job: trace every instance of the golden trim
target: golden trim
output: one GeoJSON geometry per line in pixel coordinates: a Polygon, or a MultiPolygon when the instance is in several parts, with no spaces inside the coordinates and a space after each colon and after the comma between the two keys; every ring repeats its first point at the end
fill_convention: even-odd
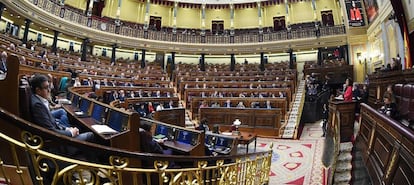
{"type": "MultiPolygon", "coordinates": [[[[113,184],[141,184],[140,179],[146,177],[147,183],[151,184],[154,176],[158,177],[156,181],[173,185],[190,184],[199,185],[209,182],[213,184],[225,185],[242,184],[250,185],[261,184],[268,184],[272,153],[272,149],[265,153],[250,154],[242,156],[233,157],[231,161],[217,160],[215,164],[208,166],[208,161],[200,161],[194,164],[194,167],[188,167],[180,169],[172,169],[168,168],[169,161],[154,161],[154,169],[148,169],[137,167],[130,167],[130,161],[139,159],[119,156],[109,156],[109,165],[83,161],[50,153],[43,150],[44,143],[41,137],[26,131],[22,131],[21,136],[22,142],[14,139],[0,132],[0,140],[8,142],[11,147],[4,149],[11,151],[14,160],[12,165],[17,167],[16,174],[5,174],[2,160],[0,159],[0,174],[6,177],[19,175],[20,179],[30,174],[23,174],[20,163],[19,158],[28,156],[30,159],[28,167],[33,169],[36,183],[41,184],[46,184],[43,174],[47,173],[53,176],[51,184],[101,184],[103,178],[113,184]],[[132,177],[132,182],[123,182],[125,176],[132,177]],[[61,162],[69,164],[64,167],[57,165],[61,162]],[[18,147],[20,154],[16,151],[18,147]],[[83,174],[86,174],[85,178],[83,174]]],[[[215,160],[213,156],[207,160],[215,160]]]]}
{"type": "Polygon", "coordinates": [[[399,149],[399,147],[394,147],[394,149],[392,153],[392,157],[390,163],[388,164],[388,168],[385,176],[385,180],[388,180],[392,170],[394,167],[398,156],[398,152],[397,152],[399,149]]]}
{"type": "Polygon", "coordinates": [[[371,126],[373,127],[372,128],[371,130],[369,142],[367,152],[367,156],[369,156],[371,152],[372,148],[372,147],[374,140],[376,129],[376,124],[375,124],[371,126]]]}

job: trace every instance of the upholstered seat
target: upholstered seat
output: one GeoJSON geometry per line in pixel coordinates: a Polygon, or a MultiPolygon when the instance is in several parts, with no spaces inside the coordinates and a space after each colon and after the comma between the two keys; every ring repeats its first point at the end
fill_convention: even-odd
{"type": "Polygon", "coordinates": [[[403,118],[407,116],[409,113],[409,109],[411,96],[411,91],[412,85],[410,84],[405,84],[403,87],[403,89],[401,97],[401,101],[399,105],[398,106],[399,109],[398,110],[400,114],[403,118]]]}
{"type": "Polygon", "coordinates": [[[31,121],[31,114],[30,110],[31,98],[31,90],[29,85],[23,85],[19,86],[19,106],[20,116],[26,120],[29,121],[31,121]]]}
{"type": "Polygon", "coordinates": [[[412,120],[414,120],[414,85],[411,84],[410,87],[411,85],[410,92],[410,98],[411,96],[410,100],[409,109],[408,108],[409,112],[407,116],[407,119],[412,120]]]}
{"type": "Polygon", "coordinates": [[[395,84],[394,88],[396,103],[397,105],[401,105],[400,104],[402,100],[403,84],[395,84]]]}

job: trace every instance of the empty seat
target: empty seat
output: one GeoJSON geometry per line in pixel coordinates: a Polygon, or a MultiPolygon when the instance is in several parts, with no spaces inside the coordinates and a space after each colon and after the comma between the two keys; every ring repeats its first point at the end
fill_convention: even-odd
{"type": "Polygon", "coordinates": [[[395,84],[394,88],[394,92],[397,106],[398,105],[400,105],[402,96],[403,88],[403,84],[395,84]]]}
{"type": "Polygon", "coordinates": [[[31,90],[29,85],[23,85],[19,86],[19,106],[20,116],[24,119],[28,121],[31,121],[31,114],[30,110],[31,100],[31,90]]]}
{"type": "Polygon", "coordinates": [[[400,114],[403,118],[407,116],[408,116],[409,110],[410,101],[411,97],[411,91],[412,85],[410,84],[405,84],[403,87],[402,95],[401,97],[401,101],[398,107],[398,110],[400,114]]]}

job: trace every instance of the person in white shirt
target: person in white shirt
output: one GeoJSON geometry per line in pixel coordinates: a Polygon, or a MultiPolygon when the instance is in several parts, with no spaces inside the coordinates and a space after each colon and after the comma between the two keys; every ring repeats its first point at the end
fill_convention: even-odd
{"type": "Polygon", "coordinates": [[[164,104],[162,102],[156,107],[156,111],[160,111],[164,109],[164,104]]]}

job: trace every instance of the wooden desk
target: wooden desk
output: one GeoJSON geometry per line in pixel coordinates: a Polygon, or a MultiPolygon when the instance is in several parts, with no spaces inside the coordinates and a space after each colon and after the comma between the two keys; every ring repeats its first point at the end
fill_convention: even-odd
{"type": "Polygon", "coordinates": [[[144,118],[140,118],[143,123],[147,122],[147,124],[151,124],[151,131],[154,136],[160,134],[164,135],[169,139],[165,141],[164,140],[163,145],[174,150],[194,156],[204,156],[205,154],[204,142],[205,136],[204,132],[174,125],[144,118]],[[190,142],[183,143],[179,138],[181,133],[188,132],[191,137],[190,138],[186,140],[190,142]]]}
{"type": "Polygon", "coordinates": [[[279,137],[279,130],[281,126],[281,121],[280,123],[281,115],[281,109],[276,108],[270,109],[263,109],[241,108],[229,108],[222,107],[218,108],[200,108],[200,119],[206,118],[211,129],[214,124],[218,124],[221,128],[225,126],[230,127],[235,119],[239,119],[242,123],[242,124],[239,128],[240,131],[252,132],[262,136],[279,137]]]}
{"type": "Polygon", "coordinates": [[[238,143],[244,145],[246,145],[246,155],[248,152],[250,142],[251,144],[254,140],[254,151],[256,151],[257,139],[257,134],[252,132],[246,132],[240,131],[240,135],[236,138],[238,138],[238,143]]]}
{"type": "Polygon", "coordinates": [[[180,142],[174,141],[169,141],[167,140],[162,143],[163,145],[175,150],[187,153],[189,153],[194,149],[198,146],[197,145],[193,146],[193,145],[180,142]]]}
{"type": "MultiPolygon", "coordinates": [[[[139,115],[136,113],[128,114],[128,129],[124,131],[117,133],[108,135],[99,133],[91,127],[97,123],[92,117],[87,117],[81,118],[75,115],[75,111],[79,109],[71,105],[63,105],[64,110],[65,109],[69,116],[76,120],[79,123],[90,131],[94,133],[100,140],[111,145],[109,146],[136,152],[140,150],[140,145],[139,130],[140,122],[139,115]]],[[[94,101],[90,104],[95,103],[94,101]]]]}
{"type": "Polygon", "coordinates": [[[97,123],[93,118],[89,116],[85,117],[80,117],[76,115],[75,116],[75,112],[79,110],[78,108],[71,105],[63,105],[62,107],[64,108],[69,115],[69,117],[73,118],[83,126],[84,126],[89,130],[92,132],[101,139],[104,140],[110,140],[111,138],[117,136],[115,135],[123,134],[123,132],[121,132],[113,134],[104,134],[97,132],[94,128],[93,130],[92,125],[98,124],[97,123]]]}

